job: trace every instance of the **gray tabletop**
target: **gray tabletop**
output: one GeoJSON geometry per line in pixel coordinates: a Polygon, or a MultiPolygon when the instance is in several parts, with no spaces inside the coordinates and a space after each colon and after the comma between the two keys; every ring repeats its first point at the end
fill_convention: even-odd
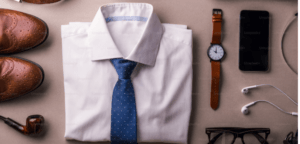
{"type": "MultiPolygon", "coordinates": [[[[193,93],[192,114],[190,122],[189,135],[189,143],[194,144],[201,144],[208,143],[208,139],[205,133],[205,127],[265,127],[271,129],[271,133],[268,139],[269,144],[281,144],[286,135],[291,131],[297,131],[297,117],[285,114],[279,111],[272,106],[266,103],[259,103],[250,108],[251,114],[246,116],[240,113],[242,106],[256,100],[267,100],[273,102],[287,111],[297,111],[297,107],[282,94],[274,88],[269,87],[259,88],[252,91],[248,96],[241,93],[242,88],[250,85],[261,84],[271,84],[277,86],[289,95],[295,100],[297,99],[298,78],[286,64],[281,53],[280,43],[282,33],[287,22],[297,11],[297,0],[251,0],[131,0],[131,2],[144,2],[152,4],[155,11],[163,23],[186,24],[188,28],[193,30],[193,38],[194,42],[193,49],[193,93]],[[270,28],[270,71],[266,73],[258,72],[248,73],[242,72],[238,69],[239,39],[239,17],[240,11],[245,9],[250,10],[266,10],[270,12],[271,19],[270,28]],[[224,13],[223,19],[224,21],[222,44],[228,54],[221,65],[222,69],[222,75],[220,104],[219,109],[215,111],[210,108],[210,92],[211,66],[208,58],[206,52],[211,40],[212,26],[212,17],[211,13],[213,8],[221,8],[224,13]]],[[[47,5],[37,5],[25,3],[20,4],[10,0],[0,0],[0,7],[10,9],[22,11],[36,16],[44,20],[49,25],[50,33],[48,40],[43,44],[37,48],[16,55],[33,61],[40,64],[43,68],[45,72],[45,80],[42,86],[35,91],[28,95],[20,98],[5,102],[0,104],[0,114],[11,118],[24,124],[27,116],[33,114],[40,114],[44,116],[46,120],[46,133],[41,137],[35,138],[24,136],[0,122],[0,138],[1,144],[73,144],[82,142],[70,141],[66,141],[64,137],[65,124],[64,93],[62,59],[62,50],[60,29],[61,25],[71,22],[91,22],[100,6],[107,3],[120,2],[127,2],[123,0],[66,0],[59,3],[47,5]]],[[[294,69],[297,69],[297,22],[294,22],[287,32],[284,42],[284,51],[288,61],[294,69]]],[[[221,143],[226,143],[230,138],[225,136],[221,143]]],[[[242,143],[238,139],[236,143],[242,143]]]]}

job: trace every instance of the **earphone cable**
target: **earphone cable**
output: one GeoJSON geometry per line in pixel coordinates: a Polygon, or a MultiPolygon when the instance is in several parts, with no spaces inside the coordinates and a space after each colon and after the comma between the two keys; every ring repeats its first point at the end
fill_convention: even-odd
{"type": "Polygon", "coordinates": [[[282,109],[276,105],[271,102],[264,100],[259,100],[254,102],[264,102],[268,103],[272,105],[281,111],[287,114],[293,115],[293,113],[287,112],[282,109]]]}
{"type": "Polygon", "coordinates": [[[296,102],[285,93],[283,91],[276,87],[272,85],[268,84],[261,84],[256,86],[271,86],[276,89],[282,93],[288,98],[295,104],[298,106],[298,103],[296,102]]]}
{"type": "Polygon", "coordinates": [[[284,54],[283,47],[283,40],[287,30],[293,21],[297,18],[298,14],[297,12],[294,17],[290,20],[286,26],[282,35],[281,42],[281,47],[282,55],[286,63],[293,72],[297,75],[298,75],[298,71],[297,73],[296,70],[292,69],[291,65],[288,63],[284,54]]]}
{"type": "Polygon", "coordinates": [[[0,119],[4,121],[6,118],[0,115],[0,119]]]}

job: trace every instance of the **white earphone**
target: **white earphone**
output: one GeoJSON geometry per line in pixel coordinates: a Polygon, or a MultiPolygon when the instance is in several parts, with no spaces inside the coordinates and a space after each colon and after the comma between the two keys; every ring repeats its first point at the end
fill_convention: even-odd
{"type": "MultiPolygon", "coordinates": [[[[292,114],[290,115],[298,116],[298,113],[296,112],[287,112],[282,109],[276,105],[268,101],[262,100],[257,100],[259,101],[252,102],[242,107],[241,112],[246,115],[250,112],[249,111],[248,107],[249,107],[257,103],[258,102],[264,102],[268,103],[272,105],[281,111],[287,114],[292,114]]],[[[271,86],[275,88],[285,95],[286,96],[295,104],[298,106],[298,103],[291,99],[288,95],[278,88],[272,85],[268,84],[259,84],[261,85],[256,85],[243,88],[242,91],[243,94],[247,94],[249,91],[249,89],[258,88],[256,87],[263,86],[271,86]]]]}
{"type": "Polygon", "coordinates": [[[242,107],[241,112],[245,115],[247,115],[249,112],[248,106],[249,107],[255,104],[257,102],[252,102],[242,107]]]}
{"type": "Polygon", "coordinates": [[[250,91],[248,90],[251,89],[258,87],[257,85],[253,85],[255,86],[251,86],[243,88],[241,92],[244,94],[246,94],[250,91]]]}

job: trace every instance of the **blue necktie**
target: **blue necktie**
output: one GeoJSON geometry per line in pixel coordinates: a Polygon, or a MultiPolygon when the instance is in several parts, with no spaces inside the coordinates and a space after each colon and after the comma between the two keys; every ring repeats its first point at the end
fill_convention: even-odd
{"type": "Polygon", "coordinates": [[[133,71],[137,64],[138,63],[127,60],[121,59],[112,59],[111,61],[115,68],[118,74],[119,78],[114,88],[112,99],[111,123],[111,144],[137,144],[137,134],[136,109],[135,96],[133,87],[131,79],[131,75],[133,71]]]}

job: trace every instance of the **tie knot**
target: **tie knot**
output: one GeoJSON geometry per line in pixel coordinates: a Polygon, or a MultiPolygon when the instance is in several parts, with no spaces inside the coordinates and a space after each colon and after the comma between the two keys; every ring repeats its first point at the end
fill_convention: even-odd
{"type": "Polygon", "coordinates": [[[115,68],[119,76],[119,79],[130,79],[130,77],[133,71],[137,64],[136,62],[131,61],[123,59],[112,59],[111,61],[115,68]]]}

